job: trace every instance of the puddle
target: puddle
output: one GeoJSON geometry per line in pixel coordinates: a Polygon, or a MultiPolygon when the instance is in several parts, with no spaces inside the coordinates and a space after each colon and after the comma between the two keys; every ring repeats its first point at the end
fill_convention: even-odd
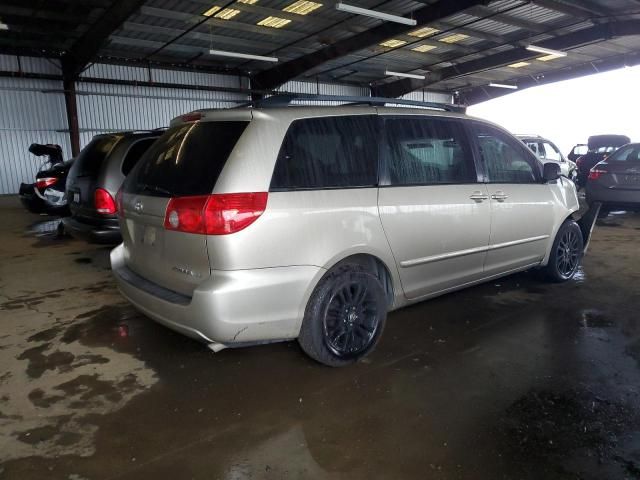
{"type": "Polygon", "coordinates": [[[57,235],[58,231],[58,227],[61,222],[60,218],[47,219],[49,220],[39,221],[35,222],[29,225],[25,231],[28,234],[35,235],[36,237],[46,235],[57,235]]]}

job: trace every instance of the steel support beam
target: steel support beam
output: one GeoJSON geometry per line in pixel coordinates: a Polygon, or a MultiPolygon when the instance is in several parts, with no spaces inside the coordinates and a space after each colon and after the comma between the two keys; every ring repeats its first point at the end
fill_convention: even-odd
{"type": "Polygon", "coordinates": [[[461,92],[460,97],[460,101],[466,105],[472,105],[513,93],[519,90],[523,90],[533,87],[586,76],[600,72],[604,72],[631,66],[640,65],[640,53],[635,53],[615,57],[600,61],[596,63],[590,62],[568,69],[563,69],[550,72],[545,72],[543,77],[539,78],[528,76],[519,77],[508,81],[518,85],[518,90],[514,91],[507,91],[503,89],[489,89],[485,87],[476,87],[470,90],[461,92]]]}
{"type": "MultiPolygon", "coordinates": [[[[375,96],[396,97],[444,80],[465,76],[502,67],[518,62],[533,59],[541,55],[530,51],[523,47],[517,47],[510,50],[487,56],[474,60],[447,67],[429,74],[426,80],[420,81],[409,79],[400,80],[374,87],[375,96]]],[[[550,49],[569,50],[585,45],[599,42],[614,38],[632,35],[637,35],[640,30],[640,19],[601,24],[564,35],[555,37],[536,44],[550,49]]]]}
{"type": "Polygon", "coordinates": [[[255,86],[262,89],[269,89],[274,88],[314,68],[327,62],[364,49],[397,35],[408,33],[430,23],[447,17],[460,12],[472,6],[488,4],[488,0],[459,0],[455,2],[447,0],[439,0],[432,4],[418,9],[412,12],[412,16],[417,22],[417,26],[409,26],[387,22],[363,32],[339,41],[316,52],[306,55],[260,73],[253,77],[252,81],[255,86]]]}
{"type": "Polygon", "coordinates": [[[80,151],[80,140],[78,116],[76,96],[75,79],[73,78],[65,78],[63,81],[63,86],[65,103],[69,132],[70,141],[72,153],[74,157],[78,155],[80,151]]]}
{"type": "Polygon", "coordinates": [[[86,33],[79,38],[62,58],[63,69],[66,77],[76,79],[85,66],[89,63],[97,56],[99,50],[113,32],[145,3],[145,0],[115,0],[104,12],[86,33]]]}

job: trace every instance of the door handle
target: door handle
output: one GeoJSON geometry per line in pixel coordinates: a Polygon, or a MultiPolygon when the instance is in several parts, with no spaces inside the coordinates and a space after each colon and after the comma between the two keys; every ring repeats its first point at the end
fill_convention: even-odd
{"type": "Polygon", "coordinates": [[[508,195],[501,191],[496,191],[491,197],[492,199],[497,201],[502,202],[508,198],[508,195]]]}
{"type": "Polygon", "coordinates": [[[479,191],[477,191],[468,197],[478,203],[488,199],[489,197],[485,194],[479,191]]]}

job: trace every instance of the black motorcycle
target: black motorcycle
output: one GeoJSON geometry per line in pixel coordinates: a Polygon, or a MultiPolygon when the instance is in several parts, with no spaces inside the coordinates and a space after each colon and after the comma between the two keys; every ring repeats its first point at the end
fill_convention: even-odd
{"type": "Polygon", "coordinates": [[[22,203],[28,210],[34,213],[44,213],[59,216],[66,216],[70,214],[65,190],[67,175],[74,159],[65,162],[62,153],[62,149],[59,145],[51,144],[33,144],[29,147],[29,152],[38,157],[45,157],[36,176],[34,183],[28,184],[22,183],[18,192],[22,203]]]}

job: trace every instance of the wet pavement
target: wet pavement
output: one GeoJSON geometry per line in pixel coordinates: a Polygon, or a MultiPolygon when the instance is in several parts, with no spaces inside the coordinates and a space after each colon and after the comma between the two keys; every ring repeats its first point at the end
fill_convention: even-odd
{"type": "Polygon", "coordinates": [[[23,211],[14,198],[0,200],[0,448],[0,479],[131,479],[184,478],[207,479],[574,479],[640,479],[640,214],[614,214],[599,222],[578,279],[563,285],[545,284],[533,272],[515,275],[392,313],[378,349],[365,361],[345,369],[328,369],[306,358],[295,342],[213,353],[200,344],[161,327],[126,305],[114,288],[108,267],[108,249],[55,235],[55,222],[23,211]]]}

